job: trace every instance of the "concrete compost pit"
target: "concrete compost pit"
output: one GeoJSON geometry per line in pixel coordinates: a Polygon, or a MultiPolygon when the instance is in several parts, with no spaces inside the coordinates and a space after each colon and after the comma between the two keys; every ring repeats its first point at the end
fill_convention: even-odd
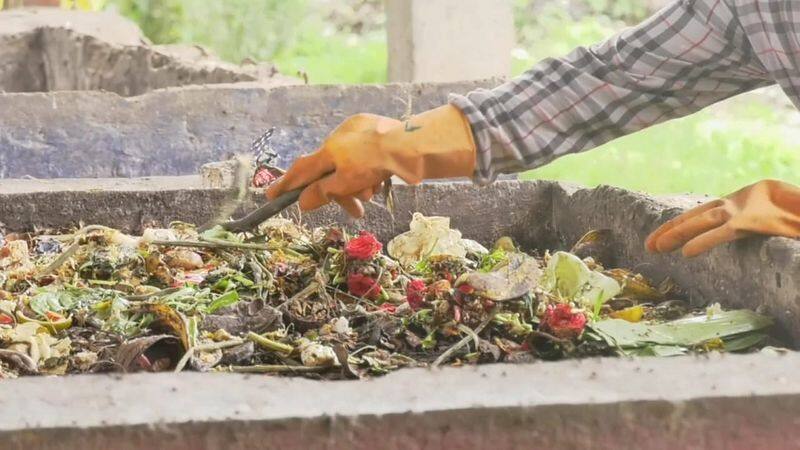
{"type": "MultiPolygon", "coordinates": [[[[9,446],[45,448],[194,448],[267,446],[277,448],[342,447],[433,448],[471,446],[515,447],[535,442],[543,447],[582,448],[787,448],[800,446],[800,380],[791,375],[800,369],[800,355],[789,353],[638,359],[607,358],[521,365],[495,365],[437,370],[408,369],[371,381],[326,382],[228,374],[85,375],[56,378],[31,377],[0,382],[0,434],[9,446]]],[[[609,228],[616,232],[618,259],[655,280],[667,275],[690,290],[693,302],[719,302],[730,308],[762,308],[797,343],[800,336],[797,295],[800,284],[800,245],[788,239],[751,239],[720,248],[701,258],[687,260],[675,255],[649,255],[643,251],[643,238],[660,223],[698,200],[686,198],[656,199],[614,188],[583,189],[557,183],[508,181],[484,188],[458,183],[396,187],[396,214],[371,207],[359,228],[374,230],[383,241],[406,229],[412,212],[449,216],[465,236],[486,243],[501,235],[510,235],[527,248],[565,249],[588,229],[609,228]]],[[[176,220],[203,224],[228,194],[222,189],[201,189],[199,176],[92,180],[7,180],[0,182],[0,216],[9,230],[29,230],[36,226],[62,228],[84,223],[99,223],[131,232],[176,220]]],[[[303,216],[308,225],[348,222],[335,207],[303,216]]]]}
{"type": "Polygon", "coordinates": [[[243,66],[225,63],[200,46],[176,45],[152,45],[134,23],[116,14],[104,12],[92,13],[46,8],[0,10],[0,92],[34,92],[76,90],[89,91],[108,91],[124,96],[135,96],[157,89],[175,86],[261,81],[271,84],[297,84],[298,80],[281,76],[271,64],[248,64],[243,66]]]}

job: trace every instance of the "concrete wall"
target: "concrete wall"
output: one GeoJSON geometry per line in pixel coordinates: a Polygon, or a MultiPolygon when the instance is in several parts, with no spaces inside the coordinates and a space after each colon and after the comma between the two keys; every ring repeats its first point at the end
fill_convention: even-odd
{"type": "Polygon", "coordinates": [[[511,71],[511,53],[515,40],[511,0],[386,0],[389,59],[389,81],[455,81],[509,76],[511,71]]]}
{"type": "Polygon", "coordinates": [[[270,127],[278,127],[272,144],[283,157],[279,164],[285,166],[300,154],[313,151],[327,134],[349,115],[364,112],[400,117],[404,114],[409,98],[417,112],[444,104],[450,92],[464,93],[476,88],[495,85],[496,81],[438,84],[404,84],[361,86],[308,86],[272,87],[259,83],[218,84],[157,90],[140,96],[125,98],[113,93],[95,91],[0,94],[0,178],[18,178],[24,176],[40,178],[78,177],[122,177],[195,174],[203,163],[225,159],[235,153],[248,152],[252,141],[270,127]]]}

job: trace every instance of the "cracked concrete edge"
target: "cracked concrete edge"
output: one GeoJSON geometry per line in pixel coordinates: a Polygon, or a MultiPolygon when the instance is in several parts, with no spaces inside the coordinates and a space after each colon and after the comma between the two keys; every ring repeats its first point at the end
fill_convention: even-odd
{"type": "Polygon", "coordinates": [[[363,112],[399,117],[406,113],[406,102],[411,101],[415,113],[446,103],[449,92],[466,93],[477,88],[496,85],[497,79],[467,82],[344,86],[275,86],[267,83],[249,82],[176,87],[157,90],[135,97],[122,97],[110,92],[86,91],[0,94],[0,116],[4,120],[0,132],[0,178],[31,176],[37,178],[121,177],[196,174],[203,163],[228,159],[232,154],[249,152],[251,142],[269,127],[278,128],[272,140],[273,148],[282,156],[277,165],[285,167],[301,154],[316,149],[325,136],[348,116],[363,112]]]}
{"type": "Polygon", "coordinates": [[[595,359],[519,365],[493,365],[435,370],[409,369],[368,381],[331,382],[263,376],[187,373],[177,374],[87,375],[59,378],[24,378],[0,382],[0,435],[4,442],[48,448],[102,448],[113,443],[114,448],[136,448],[155,441],[169,448],[247,448],[262,439],[269,448],[302,448],[305,444],[367,448],[385,440],[389,448],[420,448],[481,442],[507,448],[533,443],[591,448],[623,448],[669,448],[666,444],[708,444],[717,449],[748,440],[754,443],[798,442],[800,431],[786,425],[800,419],[800,381],[790,374],[800,366],[800,354],[774,355],[757,354],[653,359],[595,359]]]}
{"type": "Polygon", "coordinates": [[[81,34],[106,41],[110,44],[124,46],[149,45],[148,41],[138,26],[132,21],[112,12],[104,11],[92,12],[44,7],[28,7],[0,10],[0,22],[3,26],[0,30],[0,39],[20,36],[44,28],[57,28],[71,30],[81,34]]]}
{"type": "Polygon", "coordinates": [[[280,75],[272,64],[258,64],[236,65],[222,61],[209,51],[197,46],[152,46],[133,22],[113,12],[91,12],[44,8],[24,8],[0,11],[0,57],[4,64],[0,68],[0,91],[17,92],[75,90],[104,90],[127,96],[143,94],[152,90],[169,86],[262,80],[277,84],[299,84],[301,80],[280,75]]]}

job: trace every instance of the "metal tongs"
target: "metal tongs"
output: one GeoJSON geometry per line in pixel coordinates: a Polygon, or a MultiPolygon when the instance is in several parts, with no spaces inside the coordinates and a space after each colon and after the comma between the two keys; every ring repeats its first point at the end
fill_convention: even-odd
{"type": "Polygon", "coordinates": [[[280,213],[293,204],[298,201],[303,188],[301,188],[285,193],[246,215],[242,218],[225,222],[219,225],[224,229],[231,232],[242,232],[249,231],[257,227],[258,225],[280,213]]]}
{"type": "MultiPolygon", "coordinates": [[[[300,195],[304,187],[295,190],[287,192],[246,215],[242,218],[221,223],[220,226],[227,231],[234,232],[243,232],[255,229],[258,225],[280,213],[293,204],[298,201],[300,195]]],[[[270,128],[251,144],[251,152],[255,154],[257,171],[262,168],[278,169],[273,165],[274,161],[278,158],[278,154],[272,148],[270,144],[270,139],[276,129],[270,128]]],[[[246,186],[249,187],[249,181],[246,186]]]]}

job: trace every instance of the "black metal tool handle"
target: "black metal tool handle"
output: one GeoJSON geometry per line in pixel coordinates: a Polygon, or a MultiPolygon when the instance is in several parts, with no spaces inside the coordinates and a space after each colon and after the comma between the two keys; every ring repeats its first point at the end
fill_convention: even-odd
{"type": "Polygon", "coordinates": [[[256,228],[260,224],[272,217],[278,214],[291,205],[298,201],[303,188],[300,188],[295,190],[287,192],[248,214],[243,218],[226,222],[221,224],[222,228],[231,232],[240,232],[249,231],[256,228]]]}

